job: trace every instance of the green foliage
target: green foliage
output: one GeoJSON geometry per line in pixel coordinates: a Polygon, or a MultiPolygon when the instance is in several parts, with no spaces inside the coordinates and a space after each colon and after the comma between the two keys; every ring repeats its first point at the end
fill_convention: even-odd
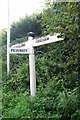
{"type": "Polygon", "coordinates": [[[15,40],[17,38],[21,38],[27,36],[27,33],[32,31],[33,32],[34,32],[36,36],[39,36],[41,33],[40,24],[39,20],[40,21],[39,19],[37,22],[38,16],[34,15],[32,16],[27,17],[29,16],[24,17],[26,18],[20,19],[20,21],[12,24],[11,31],[11,40],[15,40]]]}
{"type": "Polygon", "coordinates": [[[78,26],[76,22],[76,18],[80,18],[79,12],[80,6],[80,2],[76,3],[75,2],[71,3],[70,2],[68,3],[64,2],[66,3],[62,2],[57,2],[59,3],[54,3],[45,11],[44,11],[43,15],[42,19],[43,18],[42,24],[43,26],[43,30],[44,34],[52,33],[56,32],[60,32],[61,34],[66,36],[66,37],[70,39],[74,39],[77,38],[77,32],[79,37],[80,33],[80,32],[77,31],[77,28],[78,26]]]}
{"type": "Polygon", "coordinates": [[[23,63],[17,70],[13,72],[13,70],[10,74],[5,80],[4,85],[3,83],[4,88],[7,88],[3,90],[8,91],[10,90],[15,91],[19,93],[20,92],[24,92],[26,88],[28,92],[29,90],[28,91],[29,87],[29,75],[28,71],[29,73],[28,69],[28,65],[27,65],[23,63]]]}
{"type": "MultiPolygon", "coordinates": [[[[59,90],[57,90],[55,91],[55,88],[53,88],[53,85],[57,87],[55,84],[47,85],[45,89],[42,89],[45,91],[42,93],[41,89],[35,98],[30,97],[26,91],[22,94],[16,94],[13,90],[13,92],[10,91],[5,94],[4,92],[3,97],[4,97],[3,104],[3,111],[4,109],[3,113],[4,117],[11,118],[31,118],[29,119],[38,118],[43,118],[47,119],[52,118],[55,120],[59,120],[60,118],[63,119],[67,120],[68,119],[71,117],[71,119],[75,118],[76,114],[77,106],[76,99],[77,101],[76,89],[75,89],[72,91],[68,91],[67,94],[68,98],[67,99],[64,92],[59,92],[59,90]],[[49,96],[49,93],[51,93],[51,96],[49,96]],[[57,91],[57,94],[56,92],[57,91]]],[[[48,84],[52,83],[50,82],[52,81],[48,82],[48,84]]],[[[79,117],[78,115],[77,117],[79,117]]]]}
{"type": "Polygon", "coordinates": [[[21,118],[40,119],[40,118],[44,119],[63,120],[79,120],[80,118],[80,91],[79,70],[79,60],[78,62],[79,56],[78,57],[79,47],[79,38],[80,34],[79,29],[79,23],[77,24],[75,19],[80,16],[79,15],[80,3],[68,3],[64,2],[66,3],[58,3],[48,4],[49,8],[43,11],[43,13],[38,15],[34,15],[31,17],[27,17],[27,16],[23,19],[21,19],[18,23],[14,23],[12,26],[11,31],[11,44],[24,41],[28,41],[26,36],[27,32],[31,31],[35,32],[37,38],[37,36],[39,36],[48,34],[52,34],[56,32],[60,32],[61,36],[65,36],[65,37],[64,41],[61,41],[47,45],[38,47],[35,48],[36,70],[37,88],[37,92],[35,97],[32,97],[28,94],[30,94],[29,82],[29,71],[28,56],[22,55],[12,55],[10,56],[11,60],[11,71],[8,77],[6,74],[6,31],[3,35],[3,43],[2,60],[3,92],[3,118],[21,118]],[[14,39],[16,39],[16,41],[12,41],[14,39]],[[20,38],[23,37],[25,38],[20,38]]]}

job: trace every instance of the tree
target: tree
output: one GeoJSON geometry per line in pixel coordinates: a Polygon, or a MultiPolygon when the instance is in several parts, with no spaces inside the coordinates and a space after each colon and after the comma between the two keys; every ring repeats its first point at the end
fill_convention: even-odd
{"type": "Polygon", "coordinates": [[[26,16],[26,17],[21,19],[17,22],[12,24],[11,29],[11,40],[15,40],[17,38],[21,38],[27,36],[27,33],[32,31],[33,32],[35,33],[35,36],[39,36],[41,33],[40,25],[41,27],[40,23],[37,18],[38,18],[38,14],[36,18],[36,15],[32,15],[34,16],[28,16],[30,17],[26,16]]]}

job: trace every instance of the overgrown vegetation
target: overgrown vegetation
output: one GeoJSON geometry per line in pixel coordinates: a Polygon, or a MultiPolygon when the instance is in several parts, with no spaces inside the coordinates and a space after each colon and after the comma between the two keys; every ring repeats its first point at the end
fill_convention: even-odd
{"type": "Polygon", "coordinates": [[[3,118],[25,118],[36,119],[38,118],[58,120],[80,120],[80,90],[79,69],[79,50],[80,28],[80,2],[75,3],[71,2],[73,3],[54,3],[48,6],[47,4],[47,10],[44,10],[42,14],[34,15],[30,17],[26,16],[23,20],[22,18],[18,23],[13,23],[11,30],[11,41],[12,43],[19,42],[23,41],[24,40],[20,37],[25,37],[25,40],[27,40],[26,34],[30,31],[36,32],[35,33],[36,37],[48,34],[54,34],[55,32],[59,32],[61,33],[61,37],[64,36],[64,41],[62,41],[35,48],[36,62],[36,66],[37,88],[37,92],[35,97],[31,97],[30,95],[29,80],[29,71],[28,56],[26,55],[12,55],[10,56],[11,60],[10,64],[11,68],[9,76],[6,75],[6,33],[4,30],[2,33],[2,68],[3,90],[3,109],[2,107],[3,114],[3,118]]]}

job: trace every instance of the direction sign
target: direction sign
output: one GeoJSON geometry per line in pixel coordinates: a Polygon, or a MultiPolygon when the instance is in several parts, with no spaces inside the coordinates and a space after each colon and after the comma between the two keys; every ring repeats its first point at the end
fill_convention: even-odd
{"type": "Polygon", "coordinates": [[[29,42],[28,41],[26,42],[18,43],[14,45],[10,46],[13,48],[20,48],[30,46],[28,44],[29,42]]]}
{"type": "MultiPolygon", "coordinates": [[[[23,42],[23,43],[19,43],[11,46],[11,48],[21,48],[22,49],[23,48],[24,49],[25,48],[26,49],[26,48],[30,48],[30,46],[36,47],[36,46],[44,45],[44,44],[48,44],[54,42],[60,41],[63,40],[62,38],[58,38],[59,35],[60,35],[59,33],[55,34],[53,36],[50,36],[50,35],[44,36],[44,37],[41,37],[37,39],[34,39],[30,42],[31,41],[23,42]],[[30,44],[30,43],[32,43],[30,44]]],[[[26,50],[24,50],[25,52],[26,50]]],[[[16,52],[15,53],[16,53],[16,52]]]]}
{"type": "Polygon", "coordinates": [[[62,38],[58,38],[58,36],[61,34],[58,33],[52,36],[48,35],[37,39],[33,39],[33,47],[40,46],[41,45],[48,44],[54,42],[64,40],[62,38]]]}
{"type": "Polygon", "coordinates": [[[10,48],[9,51],[11,54],[30,54],[31,52],[29,48],[10,48]]]}

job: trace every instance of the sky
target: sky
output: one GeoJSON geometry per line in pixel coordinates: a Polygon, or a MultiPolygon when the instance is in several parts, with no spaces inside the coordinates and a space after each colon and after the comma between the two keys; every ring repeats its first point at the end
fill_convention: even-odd
{"type": "MultiPolygon", "coordinates": [[[[17,21],[21,18],[27,16],[25,15],[30,15],[36,12],[41,10],[42,8],[43,5],[44,7],[44,1],[46,0],[9,0],[10,2],[10,23],[11,25],[13,21],[17,21]]],[[[0,29],[5,28],[7,27],[8,15],[8,0],[0,0],[0,29]]]]}

